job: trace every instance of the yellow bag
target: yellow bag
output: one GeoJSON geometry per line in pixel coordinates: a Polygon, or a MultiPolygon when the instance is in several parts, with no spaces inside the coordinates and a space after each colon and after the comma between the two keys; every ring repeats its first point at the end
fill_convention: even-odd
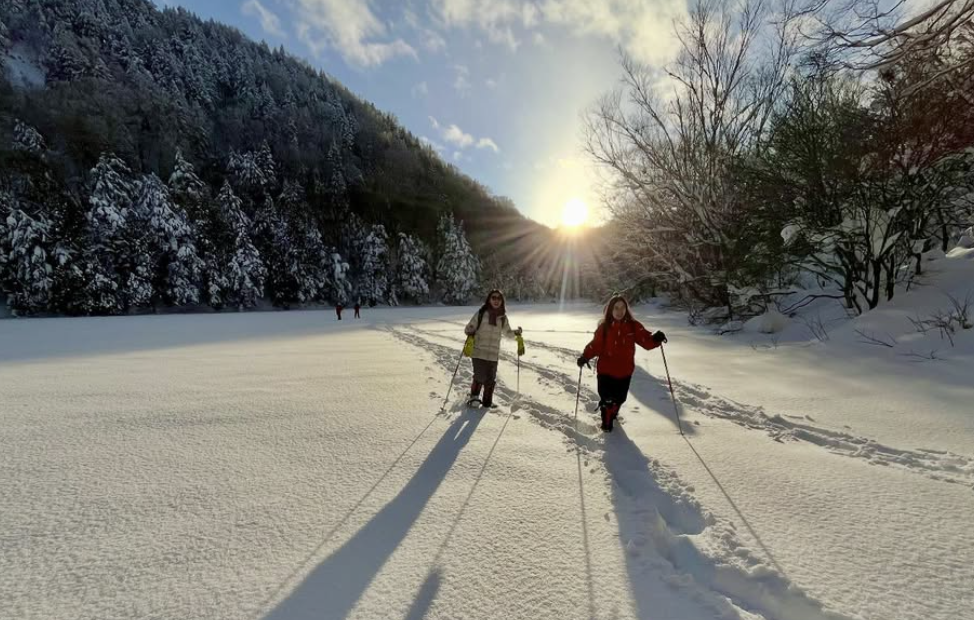
{"type": "Polygon", "coordinates": [[[517,356],[523,356],[525,352],[525,348],[523,339],[521,335],[516,335],[517,347],[517,356]]]}
{"type": "Polygon", "coordinates": [[[466,357],[471,357],[474,349],[475,336],[468,336],[466,340],[465,344],[463,348],[463,355],[466,357]]]}

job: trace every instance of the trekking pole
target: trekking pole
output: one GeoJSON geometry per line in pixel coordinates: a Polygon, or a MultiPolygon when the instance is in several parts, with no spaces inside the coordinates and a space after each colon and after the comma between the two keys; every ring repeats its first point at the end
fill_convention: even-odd
{"type": "Polygon", "coordinates": [[[576,402],[574,416],[577,425],[577,415],[579,402],[580,392],[580,388],[582,377],[583,369],[581,366],[579,370],[579,375],[577,387],[576,392],[576,402]]]}
{"type": "Polygon", "coordinates": [[[449,397],[452,386],[454,382],[464,355],[463,348],[461,350],[456,367],[450,382],[444,403],[440,411],[444,411],[448,402],[449,397]]]}
{"type": "Polygon", "coordinates": [[[519,386],[520,372],[520,356],[517,356],[517,388],[516,393],[519,397],[520,390],[519,386]]]}
{"type": "Polygon", "coordinates": [[[667,377],[669,388],[673,402],[679,429],[681,436],[685,436],[683,431],[679,413],[679,408],[675,396],[665,355],[665,351],[662,342],[660,345],[660,349],[667,377]]]}
{"type": "MultiPolygon", "coordinates": [[[[524,343],[521,334],[517,333],[516,337],[517,343],[517,388],[515,400],[520,397],[520,361],[521,357],[524,353],[524,343]]],[[[518,329],[519,333],[521,329],[519,325],[518,329]]]]}

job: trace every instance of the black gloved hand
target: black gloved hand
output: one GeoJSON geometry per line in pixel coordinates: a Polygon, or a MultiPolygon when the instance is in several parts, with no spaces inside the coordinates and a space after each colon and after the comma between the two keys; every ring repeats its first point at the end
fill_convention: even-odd
{"type": "Polygon", "coordinates": [[[589,359],[584,357],[585,356],[580,356],[577,360],[577,364],[579,368],[583,367],[588,365],[589,359]]]}
{"type": "Polygon", "coordinates": [[[668,342],[664,332],[657,330],[652,336],[653,340],[658,344],[660,344],[668,342]]]}

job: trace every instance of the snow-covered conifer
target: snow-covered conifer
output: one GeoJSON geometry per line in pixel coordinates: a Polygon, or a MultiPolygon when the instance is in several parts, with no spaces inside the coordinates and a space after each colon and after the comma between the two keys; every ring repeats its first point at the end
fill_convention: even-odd
{"type": "Polygon", "coordinates": [[[404,233],[399,233],[398,262],[396,276],[396,290],[402,295],[415,301],[423,301],[429,293],[428,279],[429,275],[429,267],[425,258],[428,254],[424,244],[419,239],[404,233]]]}
{"type": "Polygon", "coordinates": [[[362,260],[357,292],[365,300],[378,302],[385,301],[388,290],[388,237],[384,227],[380,225],[374,225],[364,241],[362,248],[362,260]]]}
{"type": "Polygon", "coordinates": [[[242,203],[226,181],[217,199],[219,210],[226,225],[231,232],[232,241],[229,250],[229,256],[223,275],[226,280],[226,286],[223,290],[223,302],[229,305],[235,305],[240,309],[254,306],[263,295],[264,283],[266,271],[259,252],[253,243],[250,234],[251,222],[242,209],[242,203]]]}
{"type": "Polygon", "coordinates": [[[462,304],[467,302],[478,286],[480,266],[478,261],[467,241],[461,223],[456,223],[450,214],[444,214],[438,226],[442,244],[442,253],[437,265],[438,281],[443,293],[443,299],[448,303],[462,304]]]}
{"type": "Polygon", "coordinates": [[[331,282],[332,288],[332,297],[334,301],[345,304],[353,298],[353,289],[352,284],[349,279],[350,268],[349,263],[345,261],[340,253],[332,251],[331,255],[330,266],[332,274],[331,282]]]}
{"type": "Polygon", "coordinates": [[[8,306],[16,314],[31,314],[46,308],[53,288],[53,267],[46,247],[49,241],[50,223],[42,216],[32,217],[19,208],[10,196],[0,196],[0,219],[0,290],[6,293],[8,306]]]}
{"type": "Polygon", "coordinates": [[[149,237],[148,245],[153,265],[153,281],[164,302],[176,306],[199,303],[199,282],[202,263],[197,252],[193,231],[185,213],[171,202],[166,186],[153,173],[144,178],[135,211],[144,224],[149,237]]]}
{"type": "Polygon", "coordinates": [[[92,190],[88,200],[89,208],[86,214],[86,240],[83,270],[86,282],[86,307],[89,312],[100,313],[116,313],[122,311],[126,305],[124,292],[129,282],[130,266],[139,261],[133,255],[133,242],[126,237],[128,220],[131,213],[134,193],[129,169],[125,163],[112,154],[102,154],[97,165],[91,170],[92,190]]]}

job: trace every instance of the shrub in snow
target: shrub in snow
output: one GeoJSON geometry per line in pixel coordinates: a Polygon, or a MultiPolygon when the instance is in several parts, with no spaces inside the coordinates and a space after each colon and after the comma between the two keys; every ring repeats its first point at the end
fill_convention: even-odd
{"type": "Polygon", "coordinates": [[[771,308],[763,314],[755,317],[747,321],[744,325],[744,330],[751,333],[755,332],[769,334],[779,333],[785,329],[790,323],[790,319],[774,308],[771,308]]]}
{"type": "Polygon", "coordinates": [[[36,154],[41,153],[46,149],[45,144],[42,136],[36,129],[18,120],[15,125],[14,132],[14,148],[20,150],[36,154]]]}

